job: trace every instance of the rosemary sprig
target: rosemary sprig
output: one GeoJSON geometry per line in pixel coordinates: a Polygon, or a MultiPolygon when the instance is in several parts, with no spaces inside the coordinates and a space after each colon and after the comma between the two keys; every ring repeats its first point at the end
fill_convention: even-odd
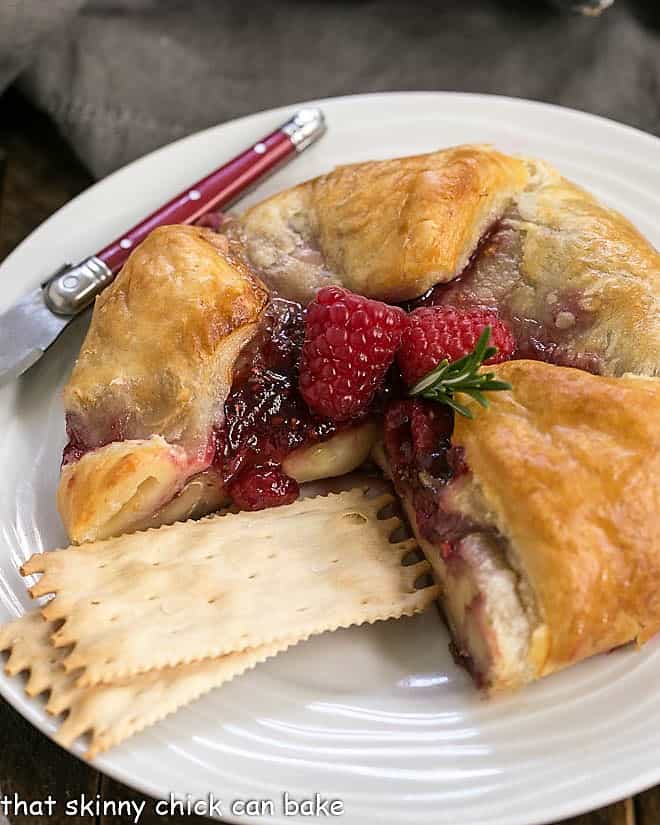
{"type": "Polygon", "coordinates": [[[482,332],[473,351],[459,360],[451,363],[445,359],[409,389],[410,396],[418,396],[448,405],[458,413],[471,419],[475,417],[470,409],[455,399],[455,393],[463,393],[473,398],[481,406],[485,408],[490,405],[483,393],[490,391],[510,390],[512,385],[507,382],[498,380],[494,373],[478,373],[484,361],[496,354],[498,348],[488,345],[492,327],[486,326],[482,332]]]}

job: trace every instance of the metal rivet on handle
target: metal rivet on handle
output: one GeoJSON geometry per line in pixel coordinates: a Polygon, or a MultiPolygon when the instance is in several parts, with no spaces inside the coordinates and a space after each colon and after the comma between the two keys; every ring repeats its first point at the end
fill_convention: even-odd
{"type": "Polygon", "coordinates": [[[255,152],[259,154],[263,154],[267,151],[267,146],[263,142],[259,142],[253,147],[255,152]]]}
{"type": "Polygon", "coordinates": [[[194,189],[189,191],[188,196],[190,200],[195,201],[199,200],[201,198],[201,194],[198,190],[194,189]]]}
{"type": "Polygon", "coordinates": [[[129,249],[132,245],[132,240],[128,238],[125,238],[121,240],[119,246],[123,249],[129,249]]]}

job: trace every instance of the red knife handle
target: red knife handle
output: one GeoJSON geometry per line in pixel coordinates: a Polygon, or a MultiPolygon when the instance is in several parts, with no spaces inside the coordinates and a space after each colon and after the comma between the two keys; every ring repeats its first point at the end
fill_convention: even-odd
{"type": "Polygon", "coordinates": [[[218,169],[195,183],[99,252],[73,266],[68,263],[42,284],[46,306],[57,315],[75,316],[92,302],[96,296],[110,284],[134,248],[155,228],[170,223],[191,223],[211,209],[227,206],[250,186],[288,158],[305,149],[325,132],[325,123],[321,109],[302,109],[282,126],[218,169]]]}
{"type": "Polygon", "coordinates": [[[226,206],[251,185],[295,152],[296,147],[289,134],[280,128],[262,139],[247,150],[182,192],[109,244],[96,254],[114,274],[122,267],[132,250],[156,227],[167,224],[192,223],[203,214],[214,208],[220,209],[226,206]]]}
{"type": "Polygon", "coordinates": [[[234,200],[250,186],[286,159],[305,149],[325,132],[323,113],[318,109],[301,109],[281,127],[217,170],[191,186],[97,253],[74,265],[67,264],[42,284],[46,306],[57,315],[73,317],[89,305],[99,293],[109,285],[134,248],[155,228],[161,225],[176,223],[190,223],[214,208],[222,208],[234,200]]]}

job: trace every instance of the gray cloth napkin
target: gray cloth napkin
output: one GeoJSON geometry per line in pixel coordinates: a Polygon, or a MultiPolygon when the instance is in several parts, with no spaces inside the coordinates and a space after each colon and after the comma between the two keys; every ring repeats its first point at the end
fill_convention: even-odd
{"type": "Polygon", "coordinates": [[[421,89],[491,92],[551,101],[612,117],[654,132],[660,131],[660,34],[653,10],[655,4],[620,0],[603,15],[584,17],[560,13],[552,4],[533,0],[436,0],[201,0],[2,0],[0,7],[0,85],[17,77],[20,88],[39,106],[48,112],[94,175],[101,176],[149,150],[201,128],[261,109],[318,97],[371,91],[421,89]]]}

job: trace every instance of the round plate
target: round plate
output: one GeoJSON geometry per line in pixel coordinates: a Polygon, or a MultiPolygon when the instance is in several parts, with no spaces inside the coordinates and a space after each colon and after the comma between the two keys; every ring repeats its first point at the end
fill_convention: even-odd
{"type": "MultiPolygon", "coordinates": [[[[278,823],[310,820],[283,816],[282,793],[299,800],[318,794],[343,801],[345,825],[409,823],[440,825],[510,825],[548,822],[607,803],[660,781],[660,694],[649,687],[660,682],[660,645],[653,641],[640,651],[624,650],[588,661],[511,696],[485,701],[448,655],[447,636],[435,610],[421,617],[329,634],[303,643],[142,733],[96,761],[97,768],[152,795],[166,798],[171,791],[205,800],[210,791],[223,800],[225,821],[256,821],[230,812],[233,799],[271,799],[275,812],[259,821],[278,823]]],[[[492,142],[504,151],[542,157],[628,216],[656,245],[660,240],[660,140],[606,120],[547,105],[497,97],[442,93],[361,96],[321,101],[330,129],[321,142],[263,184],[246,204],[346,162],[416,153],[464,142],[492,142]]],[[[2,264],[2,309],[53,272],[57,264],[89,254],[181,189],[283,122],[295,106],[245,118],[186,138],[136,162],[92,187],[49,219],[2,264]]],[[[64,430],[59,394],[84,332],[85,321],[78,321],[29,374],[0,394],[0,623],[31,608],[18,568],[32,553],[56,547],[66,541],[54,504],[64,430]]],[[[0,693],[47,735],[55,730],[40,701],[26,700],[20,680],[0,676],[0,693]]]]}

